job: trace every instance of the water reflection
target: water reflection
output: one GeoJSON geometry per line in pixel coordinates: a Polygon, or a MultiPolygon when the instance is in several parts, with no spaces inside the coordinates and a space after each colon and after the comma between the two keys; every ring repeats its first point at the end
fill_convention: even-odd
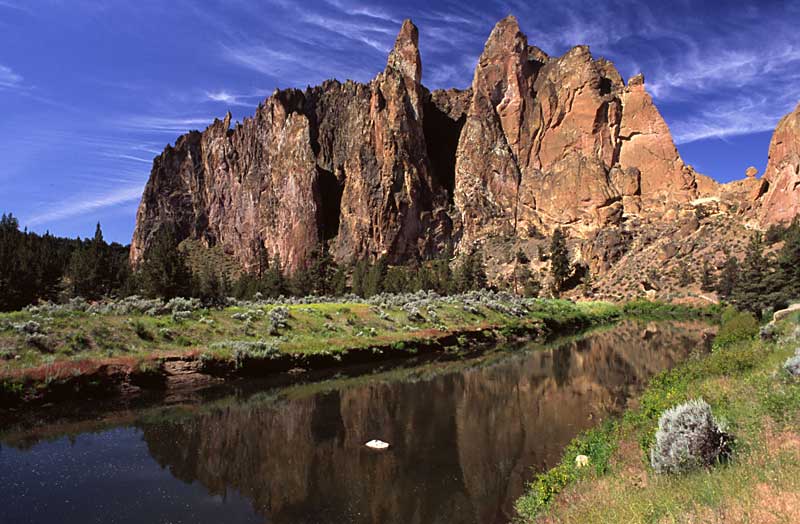
{"type": "MultiPolygon", "coordinates": [[[[426,368],[425,373],[413,373],[389,380],[371,380],[330,391],[258,401],[219,403],[188,416],[136,423],[150,457],[186,485],[200,485],[216,500],[225,500],[240,509],[243,503],[263,521],[273,523],[478,523],[507,522],[532,468],[541,469],[556,462],[565,444],[578,432],[593,425],[607,413],[619,410],[652,374],[671,366],[702,344],[703,324],[642,324],[629,322],[552,349],[483,359],[474,364],[426,368]],[[386,452],[373,452],[362,445],[374,437],[393,444],[386,452]]],[[[134,479],[118,483],[130,490],[142,489],[134,479]]]]}

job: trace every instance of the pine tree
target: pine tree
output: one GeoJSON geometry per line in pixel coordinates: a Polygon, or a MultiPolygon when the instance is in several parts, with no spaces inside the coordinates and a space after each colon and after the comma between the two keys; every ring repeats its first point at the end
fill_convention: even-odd
{"type": "Polygon", "coordinates": [[[311,268],[307,266],[301,266],[294,271],[289,280],[289,290],[293,296],[303,297],[315,294],[315,282],[313,273],[311,268]]]}
{"type": "MultiPolygon", "coordinates": [[[[452,293],[454,288],[453,275],[450,264],[453,257],[453,249],[449,242],[440,257],[435,260],[432,265],[433,274],[432,278],[435,282],[432,288],[441,295],[447,295],[452,293]]],[[[431,289],[431,287],[423,288],[424,289],[431,289]]]]}
{"type": "Polygon", "coordinates": [[[66,273],[69,284],[69,289],[72,296],[80,296],[89,300],[97,299],[109,293],[111,289],[111,276],[112,266],[110,258],[111,254],[103,237],[101,225],[97,223],[94,237],[73,252],[66,273]]]}
{"type": "Polygon", "coordinates": [[[370,268],[365,278],[363,291],[365,297],[371,297],[384,291],[384,284],[388,271],[388,264],[385,257],[379,257],[375,263],[370,268]]]}
{"type": "Polygon", "coordinates": [[[331,291],[334,297],[341,297],[347,294],[347,272],[344,266],[340,265],[336,265],[331,280],[331,291]]]}
{"type": "Polygon", "coordinates": [[[684,288],[694,283],[694,278],[689,269],[685,263],[681,262],[678,266],[679,275],[678,278],[679,287],[680,286],[684,288]]]}
{"type": "Polygon", "coordinates": [[[707,292],[713,291],[715,289],[716,285],[710,265],[707,259],[703,264],[701,276],[701,290],[707,292]]]}
{"type": "Polygon", "coordinates": [[[539,297],[541,292],[542,286],[540,281],[535,274],[531,273],[528,277],[524,284],[523,292],[526,297],[534,298],[539,297]]]}
{"type": "Polygon", "coordinates": [[[413,274],[412,283],[409,285],[412,291],[424,290],[422,291],[434,290],[440,294],[446,294],[441,291],[442,287],[447,287],[447,284],[441,285],[439,281],[442,270],[439,265],[443,265],[443,260],[435,260],[429,262],[420,264],[413,274]]]}
{"type": "Polygon", "coordinates": [[[325,296],[332,293],[332,280],[335,269],[335,264],[326,245],[322,244],[312,253],[310,258],[309,269],[311,280],[311,289],[314,295],[325,296]]]}
{"type": "Polygon", "coordinates": [[[463,258],[454,276],[454,287],[457,292],[464,292],[472,290],[479,290],[487,288],[487,277],[482,255],[479,251],[473,250],[463,258]]]}
{"type": "Polygon", "coordinates": [[[523,293],[527,282],[531,276],[531,272],[528,266],[530,261],[526,254],[520,249],[517,250],[514,261],[514,269],[512,275],[512,285],[514,294],[517,295],[523,293]]]}
{"type": "Polygon", "coordinates": [[[361,297],[365,297],[365,287],[368,274],[370,270],[370,264],[368,259],[365,258],[358,261],[353,268],[351,288],[353,293],[361,297]]]}
{"type": "Polygon", "coordinates": [[[550,249],[550,271],[553,282],[553,292],[557,295],[561,293],[564,289],[571,272],[571,268],[568,253],[565,236],[560,228],[556,228],[551,238],[550,249]]]}
{"type": "Polygon", "coordinates": [[[774,276],[773,288],[776,294],[775,300],[782,306],[787,304],[791,301],[800,298],[800,219],[796,217],[789,227],[785,229],[783,236],[784,244],[776,255],[776,270],[774,276]]]}
{"type": "Polygon", "coordinates": [[[164,226],[157,230],[151,243],[145,254],[141,269],[142,286],[145,294],[151,297],[173,298],[179,296],[191,296],[191,275],[184,253],[178,249],[178,241],[173,227],[164,226]]]}
{"type": "Polygon", "coordinates": [[[768,277],[768,262],[763,253],[763,241],[762,236],[760,232],[754,234],[749,243],[739,271],[739,276],[733,288],[731,298],[734,303],[741,309],[749,311],[760,319],[763,309],[771,305],[769,297],[770,293],[768,277]]]}
{"type": "Polygon", "coordinates": [[[287,287],[279,255],[275,254],[273,261],[259,281],[258,288],[263,295],[273,298],[279,297],[287,292],[287,287]]]}
{"type": "Polygon", "coordinates": [[[718,278],[715,287],[715,289],[719,296],[724,299],[730,299],[737,284],[739,276],[739,261],[734,257],[728,254],[718,278]]]}

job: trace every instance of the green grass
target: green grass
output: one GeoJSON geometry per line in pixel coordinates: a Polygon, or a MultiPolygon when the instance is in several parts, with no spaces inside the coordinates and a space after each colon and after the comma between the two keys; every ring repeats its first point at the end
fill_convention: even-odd
{"type": "Polygon", "coordinates": [[[70,365],[119,357],[128,362],[140,362],[167,354],[195,352],[210,358],[236,360],[232,342],[257,343],[265,342],[275,346],[279,352],[295,354],[332,354],[381,346],[408,353],[416,341],[448,332],[457,332],[490,327],[508,335],[523,325],[541,324],[552,331],[608,323],[626,316],[700,316],[707,312],[652,303],[642,303],[633,310],[605,302],[575,303],[563,300],[535,300],[526,318],[519,318],[482,306],[476,311],[465,311],[460,304],[437,301],[423,312],[423,320],[413,320],[399,307],[380,308],[360,303],[325,303],[287,306],[290,314],[286,327],[276,329],[269,320],[271,305],[196,310],[185,320],[171,316],[94,314],[78,311],[61,310],[36,314],[25,311],[0,314],[0,349],[5,357],[0,362],[0,378],[19,376],[30,370],[61,367],[68,370],[70,365]],[[34,337],[21,332],[13,326],[32,320],[41,325],[41,334],[34,337]]]}
{"type": "MultiPolygon", "coordinates": [[[[689,522],[726,521],[759,522],[770,509],[762,507],[773,496],[777,498],[794,497],[796,511],[800,511],[800,433],[800,380],[789,377],[782,369],[782,365],[800,343],[787,335],[795,329],[797,318],[780,325],[782,343],[764,342],[757,338],[758,326],[746,315],[727,311],[712,352],[705,355],[696,355],[681,365],[654,378],[639,399],[638,406],[628,410],[618,422],[591,431],[577,438],[566,451],[562,462],[551,470],[535,477],[527,493],[517,501],[517,511],[525,523],[545,518],[548,522],[689,522]],[[693,398],[703,398],[711,405],[716,417],[724,421],[736,438],[733,460],[728,464],[679,476],[658,476],[650,469],[648,458],[660,415],[667,409],[693,398]],[[574,465],[575,450],[587,450],[595,467],[581,470],[574,465]],[[781,445],[795,438],[798,445],[783,449],[781,445]]],[[[796,522],[799,516],[784,508],[778,510],[784,522],[796,522]]]]}

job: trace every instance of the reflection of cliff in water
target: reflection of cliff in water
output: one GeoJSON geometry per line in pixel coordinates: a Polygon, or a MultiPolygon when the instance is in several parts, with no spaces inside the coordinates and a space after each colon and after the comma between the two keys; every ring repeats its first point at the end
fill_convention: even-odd
{"type": "Polygon", "coordinates": [[[600,415],[623,407],[626,399],[651,375],[671,366],[702,342],[702,325],[624,324],[555,349],[512,356],[490,365],[470,368],[424,380],[373,383],[300,399],[225,407],[184,420],[143,426],[144,436],[152,455],[177,477],[186,481],[198,480],[216,495],[231,487],[241,492],[270,523],[347,522],[416,523],[450,522],[506,522],[534,466],[539,469],[556,462],[565,444],[580,431],[596,423],[600,415]],[[362,445],[374,437],[393,443],[389,452],[371,452],[362,445]]]}

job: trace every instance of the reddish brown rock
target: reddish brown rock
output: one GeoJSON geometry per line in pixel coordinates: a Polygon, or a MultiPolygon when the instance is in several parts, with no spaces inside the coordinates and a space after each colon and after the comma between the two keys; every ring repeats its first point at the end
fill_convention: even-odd
{"type": "Polygon", "coordinates": [[[623,168],[636,167],[641,172],[641,190],[643,195],[656,197],[663,196],[680,200],[690,200],[696,196],[697,182],[693,170],[687,169],[679,155],[667,125],[644,86],[644,77],[640,74],[630,79],[621,95],[622,113],[619,135],[622,141],[619,156],[619,163],[623,168]]]}
{"type": "Polygon", "coordinates": [[[135,264],[141,260],[150,237],[162,224],[173,223],[182,238],[196,238],[208,245],[221,244],[246,267],[256,261],[257,245],[264,245],[270,253],[281,253],[285,264],[292,269],[306,259],[317,242],[319,205],[318,176],[310,143],[308,119],[297,111],[303,95],[295,90],[274,94],[254,116],[230,131],[230,114],[222,121],[218,120],[202,133],[193,132],[180,138],[174,147],[169,147],[157,158],[137,213],[137,224],[131,246],[131,258],[135,264]]]}
{"type": "Polygon", "coordinates": [[[800,104],[793,112],[785,116],[779,123],[771,140],[767,167],[762,178],[764,183],[759,191],[760,207],[758,211],[760,223],[764,226],[772,224],[789,222],[800,213],[800,104]]]}
{"type": "MultiPolygon", "coordinates": [[[[489,240],[516,242],[566,225],[569,236],[589,239],[638,218],[671,223],[678,219],[676,210],[700,196],[719,198],[720,186],[681,161],[666,124],[646,92],[641,74],[626,85],[611,61],[593,57],[587,47],[579,46],[556,58],[529,44],[513,16],[498,22],[485,45],[469,89],[429,91],[423,87],[417,28],[409,21],[404,22],[384,70],[370,83],[329,81],[304,91],[278,91],[261,105],[254,116],[230,129],[230,116],[201,132],[188,133],[157,158],[140,206],[131,251],[132,262],[139,263],[154,232],[165,223],[174,223],[182,239],[195,239],[208,246],[219,246],[245,268],[252,267],[263,247],[271,257],[278,256],[290,271],[305,264],[311,251],[324,241],[339,262],[386,255],[391,264],[435,254],[452,242],[461,253],[489,240]]],[[[585,250],[606,267],[619,256],[599,253],[599,248],[585,250]]],[[[771,191],[786,186],[777,181],[771,191]]]]}
{"type": "Polygon", "coordinates": [[[350,260],[366,256],[387,255],[391,261],[403,260],[436,248],[437,237],[430,231],[449,236],[448,216],[436,211],[447,198],[433,179],[427,155],[423,123],[425,91],[420,82],[422,72],[416,27],[408,20],[403,24],[385,70],[368,84],[329,82],[303,92],[292,90],[275,92],[258,110],[255,117],[229,131],[230,117],[217,122],[202,133],[194,132],[183,137],[156,160],[138,212],[131,252],[132,263],[140,263],[153,232],[163,223],[174,222],[182,238],[202,239],[207,245],[219,244],[247,269],[263,245],[271,257],[278,256],[290,271],[305,263],[311,250],[322,241],[331,241],[331,249],[338,260],[350,260]]]}

